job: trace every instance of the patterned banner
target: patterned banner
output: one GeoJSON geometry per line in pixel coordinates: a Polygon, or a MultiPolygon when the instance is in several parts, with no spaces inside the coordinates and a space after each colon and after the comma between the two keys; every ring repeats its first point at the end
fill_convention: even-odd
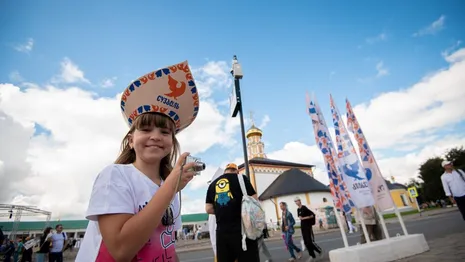
{"type": "Polygon", "coordinates": [[[359,160],[358,156],[350,138],[346,128],[332,97],[330,95],[330,102],[333,121],[335,129],[339,163],[341,164],[342,176],[344,181],[348,188],[352,200],[357,208],[361,208],[371,206],[375,203],[371,192],[371,188],[365,174],[365,172],[359,160]]]}
{"type": "Polygon", "coordinates": [[[351,106],[350,102],[346,99],[347,120],[347,124],[349,131],[353,133],[358,144],[363,166],[365,169],[366,176],[370,184],[375,201],[380,210],[383,211],[394,207],[394,205],[390,192],[373,155],[372,151],[369,146],[360,126],[351,106]]]}
{"type": "Polygon", "coordinates": [[[321,151],[322,152],[328,175],[330,184],[330,188],[336,208],[348,213],[354,205],[350,198],[350,195],[343,180],[341,178],[341,174],[335,149],[331,139],[330,134],[323,116],[319,107],[316,101],[311,101],[307,94],[307,100],[308,112],[312,120],[312,121],[316,143],[321,151]]]}

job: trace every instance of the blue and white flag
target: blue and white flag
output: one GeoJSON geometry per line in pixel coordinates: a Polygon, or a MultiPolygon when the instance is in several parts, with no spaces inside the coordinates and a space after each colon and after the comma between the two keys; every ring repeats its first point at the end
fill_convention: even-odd
{"type": "Polygon", "coordinates": [[[366,176],[365,171],[359,159],[348,133],[345,125],[333,100],[332,96],[330,96],[331,111],[336,135],[336,143],[338,151],[338,157],[343,179],[348,188],[352,200],[357,208],[361,208],[371,206],[375,204],[370,185],[366,176]]]}

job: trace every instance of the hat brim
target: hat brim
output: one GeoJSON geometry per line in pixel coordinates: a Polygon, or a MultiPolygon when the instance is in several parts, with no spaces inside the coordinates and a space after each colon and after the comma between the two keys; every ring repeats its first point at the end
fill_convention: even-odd
{"type": "Polygon", "coordinates": [[[121,109],[126,122],[130,127],[136,118],[140,115],[146,113],[160,113],[165,115],[172,119],[176,126],[176,133],[178,133],[190,125],[196,118],[199,111],[199,97],[195,82],[191,72],[187,60],[180,63],[153,71],[133,81],[124,91],[121,98],[121,109]]]}

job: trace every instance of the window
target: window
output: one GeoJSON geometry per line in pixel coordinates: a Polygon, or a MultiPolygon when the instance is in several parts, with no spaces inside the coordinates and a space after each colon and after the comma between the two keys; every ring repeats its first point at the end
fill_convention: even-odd
{"type": "Polygon", "coordinates": [[[400,197],[401,195],[401,201],[402,199],[403,206],[408,206],[407,202],[407,198],[406,198],[405,194],[401,194],[400,197]]]}

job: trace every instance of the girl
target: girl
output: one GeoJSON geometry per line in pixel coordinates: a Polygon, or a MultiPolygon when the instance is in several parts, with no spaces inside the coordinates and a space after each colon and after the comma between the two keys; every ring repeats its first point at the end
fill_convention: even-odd
{"type": "Polygon", "coordinates": [[[130,129],[122,141],[122,151],[115,163],[107,167],[97,176],[93,188],[87,213],[87,217],[90,221],[83,241],[76,259],[77,262],[105,262],[154,261],[175,262],[179,261],[175,252],[175,233],[180,227],[180,201],[176,194],[191,181],[195,173],[192,169],[196,163],[184,164],[189,153],[183,153],[173,168],[179,148],[176,133],[191,125],[198,111],[198,94],[186,61],[179,64],[152,72],[134,81],[123,93],[121,107],[130,129]],[[167,98],[171,95],[176,95],[176,104],[167,98]],[[187,83],[190,91],[185,92],[187,83]]]}
{"type": "Polygon", "coordinates": [[[282,226],[281,226],[283,234],[283,238],[290,254],[292,258],[289,258],[289,261],[295,261],[296,257],[294,253],[294,249],[297,253],[297,259],[300,259],[302,256],[301,248],[300,250],[293,242],[292,235],[294,234],[295,230],[294,231],[295,220],[293,217],[292,213],[289,212],[287,207],[287,203],[283,202],[280,203],[280,208],[282,211],[282,226]]]}

